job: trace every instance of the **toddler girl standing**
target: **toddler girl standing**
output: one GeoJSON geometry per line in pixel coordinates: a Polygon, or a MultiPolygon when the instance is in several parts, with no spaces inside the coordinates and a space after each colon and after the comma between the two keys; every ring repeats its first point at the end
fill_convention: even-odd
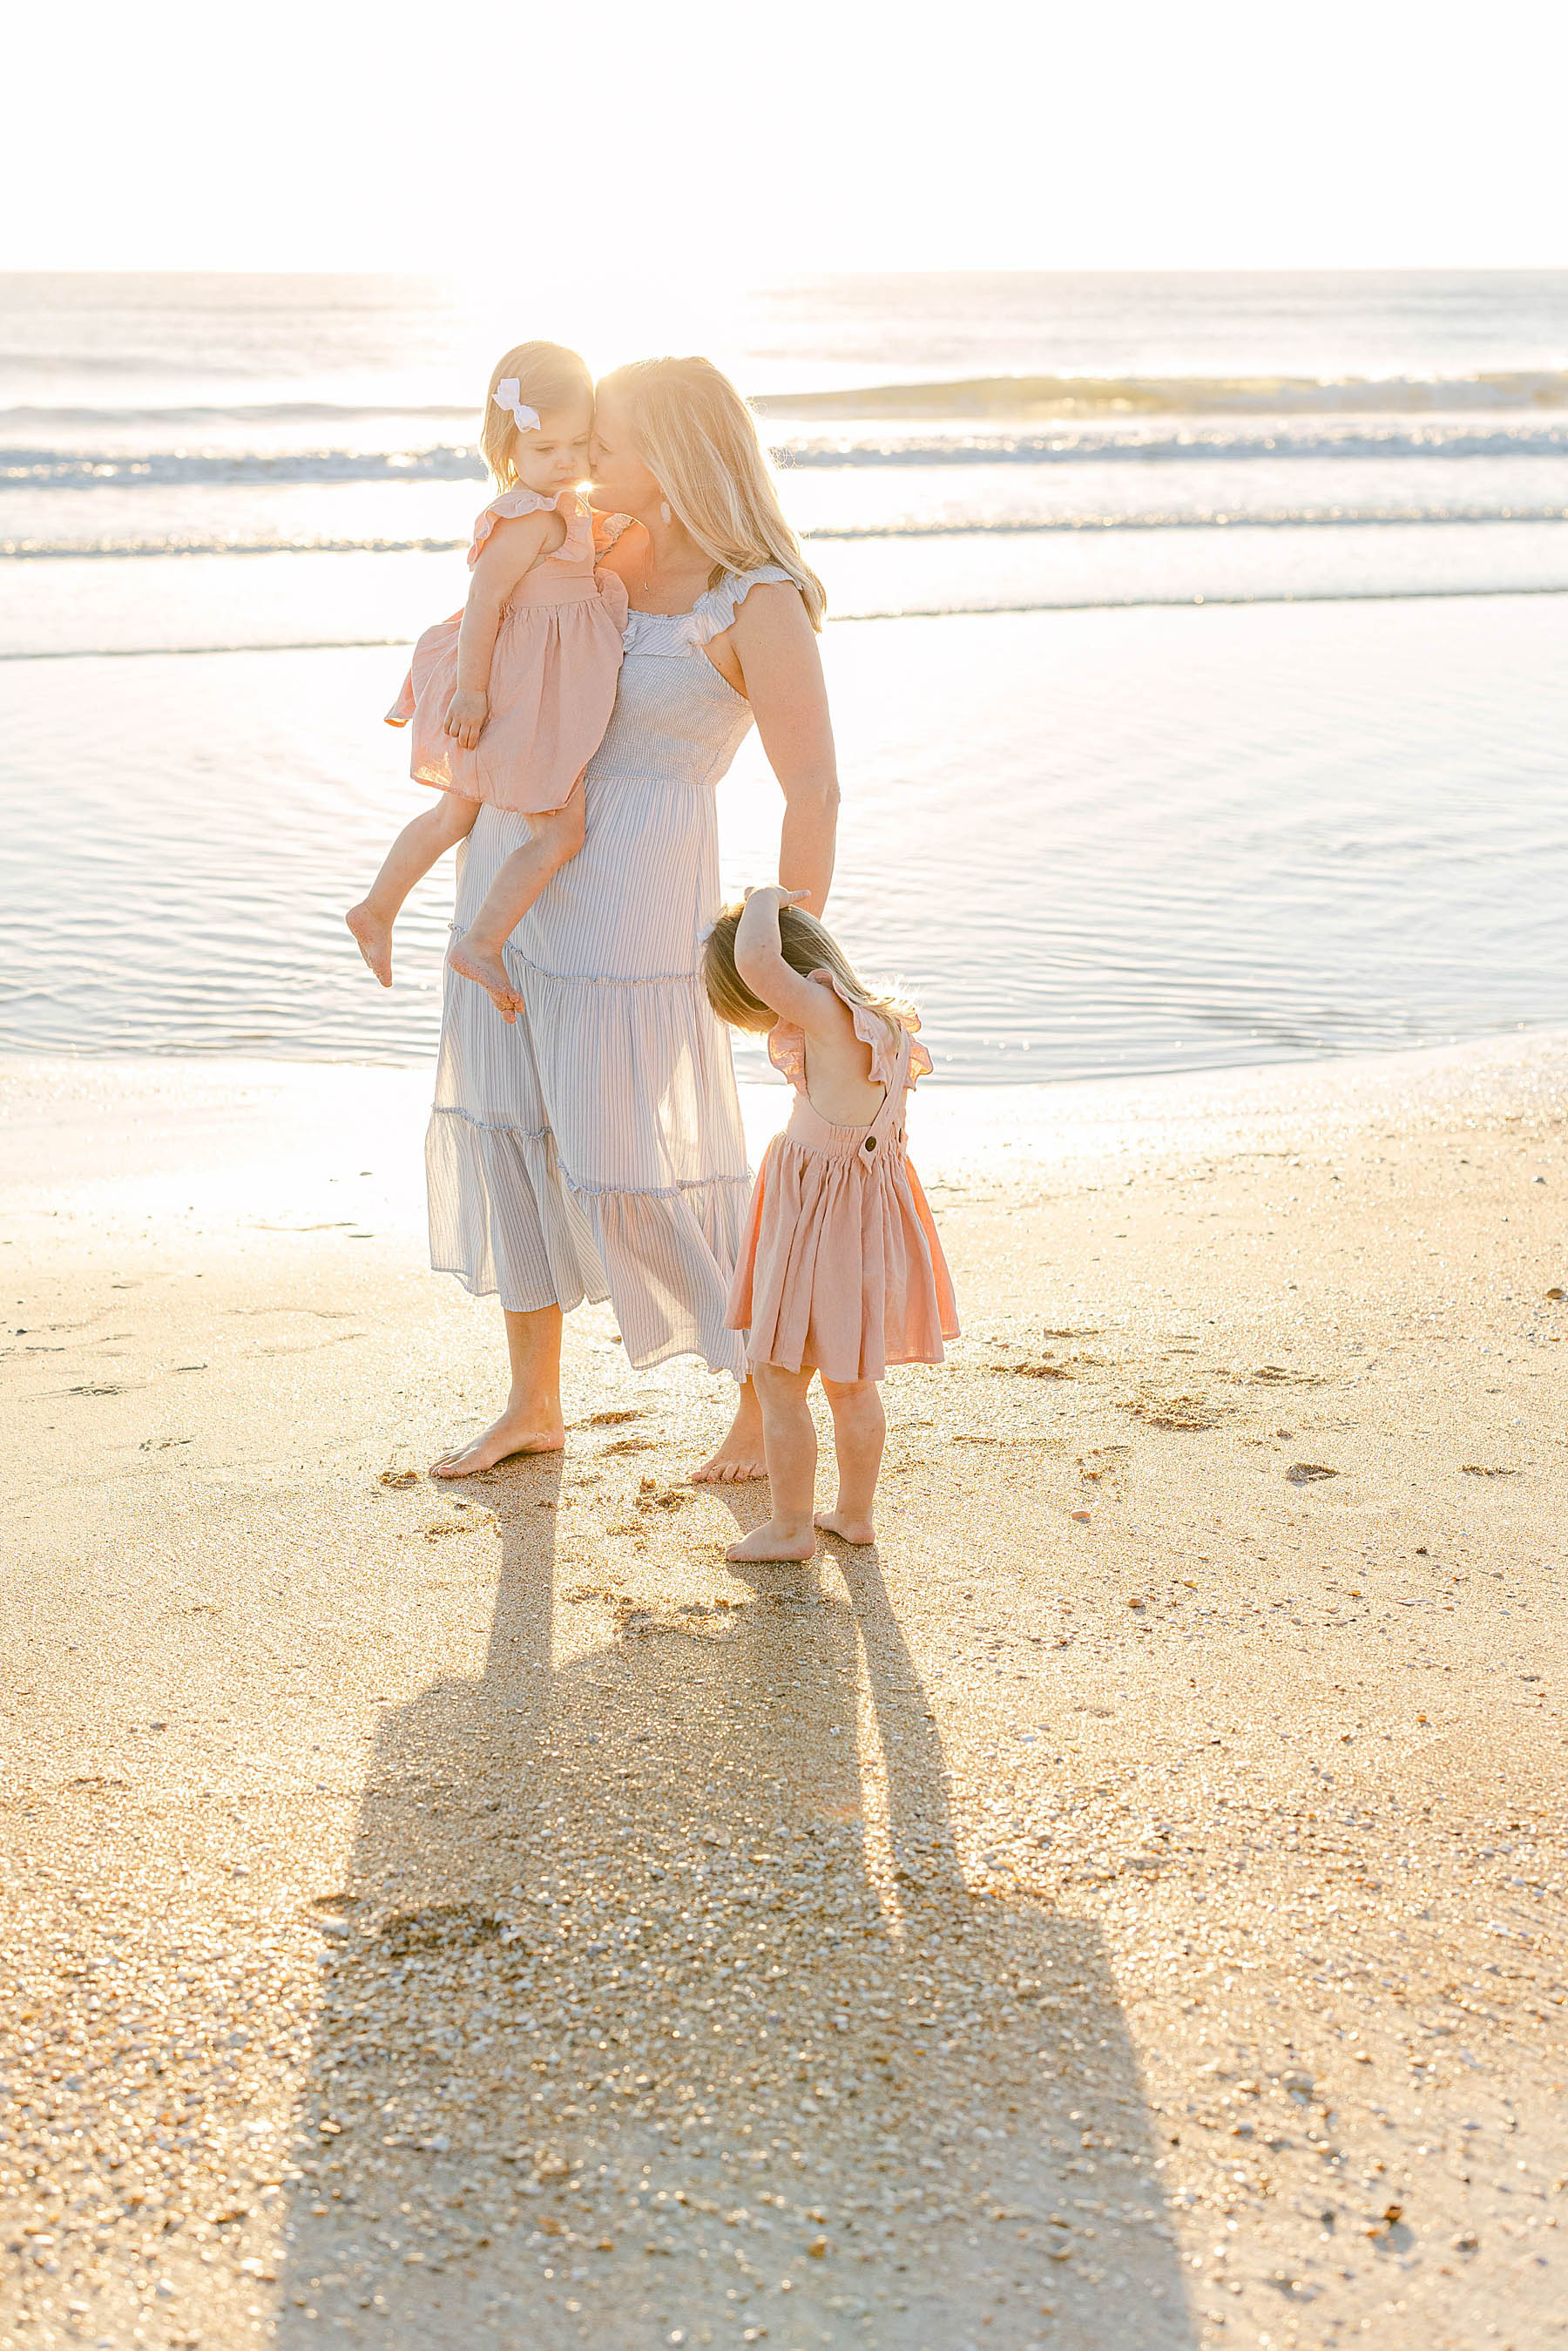
{"type": "Polygon", "coordinates": [[[733,1027],[768,1033],[769,1056],[797,1091],[789,1127],[769,1145],[753,1192],[730,1301],[730,1327],[749,1331],[748,1363],[762,1410],[774,1514],[768,1523],[727,1550],[730,1561],[811,1558],[819,1527],[855,1545],[875,1541],[872,1507],[886,1432],[877,1384],[889,1363],[943,1361],[943,1341],[960,1331],[950,1275],[924,1195],[903,1148],[907,1093],[931,1065],[912,1010],[865,986],[823,924],[798,906],[804,893],[769,887],[721,915],[705,946],[704,979],[712,1009],[733,1027]],[[836,1509],[813,1515],[816,1442],[807,1392],[819,1373],[832,1411],[839,1481],[836,1509]]]}
{"type": "Polygon", "coordinates": [[[493,371],[479,444],[502,492],[477,517],[468,560],[473,578],[465,609],[422,634],[389,724],[412,724],[411,776],[441,792],[439,802],[402,829],[366,899],[345,918],[373,973],[389,987],[392,923],[414,883],[471,831],[481,801],[528,815],[530,839],[503,863],[473,924],[448,952],[452,967],[486,987],[510,1021],[519,1000],[502,957],[506,938],[550,878],[583,844],[582,771],[604,736],[615,698],[627,613],[627,590],[615,574],[596,572],[592,517],[576,486],[586,477],[593,408],[592,377],[577,354],[546,342],[529,342],[508,351],[493,371]]]}

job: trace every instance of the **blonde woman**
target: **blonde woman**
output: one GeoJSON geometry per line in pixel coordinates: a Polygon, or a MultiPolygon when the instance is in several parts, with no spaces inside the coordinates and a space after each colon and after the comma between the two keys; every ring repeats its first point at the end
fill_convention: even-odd
{"type": "MultiPolygon", "coordinates": [[[[505,1004],[453,974],[447,982],[436,1098],[427,1145],[432,1261],[476,1292],[498,1294],[505,1321],[512,1384],[504,1412],[480,1437],[434,1466],[441,1477],[470,1476],[511,1455],[562,1446],[559,1364],[563,1311],[607,1296],[634,1367],[691,1353],[741,1383],[735,1424],[698,1479],[741,1480],[764,1474],[760,1413],[726,1310],[750,1188],[729,1040],[705,998],[701,942],[720,900],[715,790],[754,719],[784,797],[779,882],[820,913],[832,878],[838,789],[818,644],[824,594],[782,512],[752,416],[732,384],[706,360],[651,360],[618,371],[598,385],[591,454],[594,506],[607,517],[605,565],[624,584],[630,605],[616,705],[602,744],[585,771],[584,845],[547,884],[504,946],[505,1004]]],[[[528,840],[526,818],[483,805],[461,853],[456,924],[472,919],[503,861],[528,840]]]]}

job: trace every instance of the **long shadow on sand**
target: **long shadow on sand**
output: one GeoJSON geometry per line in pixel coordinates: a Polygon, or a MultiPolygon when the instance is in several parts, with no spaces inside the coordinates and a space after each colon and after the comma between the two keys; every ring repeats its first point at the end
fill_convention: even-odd
{"type": "Polygon", "coordinates": [[[504,1565],[483,1677],[440,1682],[386,1720],[369,1777],[342,1908],[350,1933],[329,1956],[309,2093],[301,2114],[276,2339],[287,2348],[359,2335],[420,2351],[491,2342],[526,2351],[707,2345],[929,2346],[1096,2346],[1096,2351],[1178,2351],[1197,2342],[1160,2208],[1137,2068],[1098,1933],[1086,1925],[967,1892],[953,1844],[942,1752],[876,1562],[762,1573],[743,1605],[629,1622],[610,1643],[551,1669],[556,1463],[509,1473],[500,1503],[504,1565]]]}

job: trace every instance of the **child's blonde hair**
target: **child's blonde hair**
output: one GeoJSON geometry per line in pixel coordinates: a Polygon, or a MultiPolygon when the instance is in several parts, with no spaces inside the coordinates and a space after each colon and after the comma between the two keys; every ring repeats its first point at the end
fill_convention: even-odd
{"type": "Polygon", "coordinates": [[[712,566],[711,587],[724,571],[742,572],[771,564],[784,569],[799,589],[814,630],[822,630],[826,597],[821,581],[805,560],[797,537],[785,517],[753,416],[736,388],[712,362],[701,357],[663,358],[633,362],[603,379],[627,400],[637,449],[658,481],[672,511],[712,566]]]}
{"type": "MultiPolygon", "coordinates": [[[[803,978],[824,967],[831,973],[850,1002],[871,1009],[895,1034],[918,1024],[914,1008],[898,995],[868,987],[855,971],[839,945],[818,918],[801,908],[785,905],[779,909],[780,944],[784,961],[803,978]]],[[[719,1018],[732,1026],[758,1033],[772,1029],[779,1016],[753,994],[738,972],[734,958],[736,935],[744,903],[723,908],[710,932],[704,948],[702,976],[710,1004],[719,1018]]]]}
{"type": "Polygon", "coordinates": [[[591,417],[594,381],[586,361],[576,352],[547,341],[535,340],[514,347],[496,363],[490,379],[479,439],[480,450],[502,491],[512,487],[517,479],[515,460],[519,430],[511,413],[496,404],[494,395],[503,380],[516,379],[519,402],[544,413],[566,407],[579,401],[586,403],[591,417]]]}

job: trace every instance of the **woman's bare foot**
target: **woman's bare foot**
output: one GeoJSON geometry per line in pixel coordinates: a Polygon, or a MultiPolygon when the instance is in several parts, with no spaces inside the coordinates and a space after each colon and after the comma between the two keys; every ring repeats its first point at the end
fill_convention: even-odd
{"type": "Polygon", "coordinates": [[[509,1406],[493,1425],[462,1448],[441,1458],[431,1466],[431,1476],[448,1480],[478,1474],[515,1455],[552,1452],[564,1447],[564,1426],[560,1418],[541,1414],[535,1407],[514,1410],[509,1406]]]}
{"type": "Polygon", "coordinates": [[[836,1510],[816,1512],[815,1525],[824,1531],[837,1537],[846,1543],[857,1546],[867,1546],[875,1543],[876,1538],[874,1526],[869,1517],[859,1517],[846,1511],[836,1510]]]}
{"type": "Polygon", "coordinates": [[[691,1475],[691,1482],[739,1483],[759,1479],[766,1476],[761,1411],[754,1390],[749,1380],[742,1387],[733,1424],[719,1448],[691,1475]]]}
{"type": "Polygon", "coordinates": [[[524,1000],[514,986],[500,954],[474,947],[466,935],[452,941],[446,958],[452,969],[483,987],[507,1023],[514,1023],[524,1000]]]}
{"type": "Polygon", "coordinates": [[[365,962],[384,988],[391,987],[391,924],[373,912],[367,900],[347,912],[345,921],[358,946],[365,962]]]}
{"type": "Polygon", "coordinates": [[[813,1559],[816,1548],[815,1529],[793,1530],[771,1520],[727,1548],[724,1557],[730,1562],[784,1561],[800,1562],[813,1559]]]}

